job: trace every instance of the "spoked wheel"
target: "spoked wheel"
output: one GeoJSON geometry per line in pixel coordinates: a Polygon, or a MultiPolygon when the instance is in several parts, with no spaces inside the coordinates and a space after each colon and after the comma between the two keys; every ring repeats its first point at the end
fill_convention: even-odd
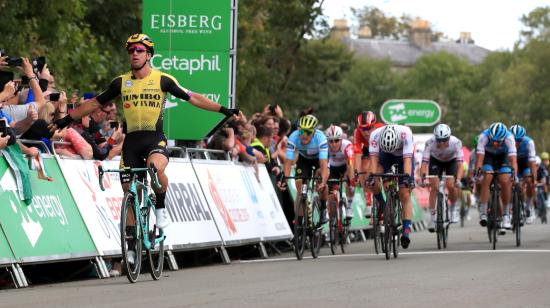
{"type": "Polygon", "coordinates": [[[310,245],[312,256],[313,258],[317,258],[319,254],[321,245],[322,229],[322,225],[320,224],[322,212],[320,206],[320,202],[317,196],[314,197],[311,205],[312,215],[311,229],[310,240],[310,245]]]}
{"type": "Polygon", "coordinates": [[[466,207],[465,202],[466,201],[462,200],[460,208],[460,226],[463,227],[464,227],[464,225],[466,217],[466,207]]]}
{"type": "Polygon", "coordinates": [[[391,201],[386,203],[386,205],[384,209],[384,230],[383,251],[384,249],[386,259],[388,260],[390,259],[391,251],[391,242],[393,237],[392,222],[392,203],[391,201]]]}
{"type": "Polygon", "coordinates": [[[393,227],[392,228],[393,232],[392,239],[392,243],[393,253],[394,259],[398,257],[400,242],[400,233],[401,231],[399,227],[400,226],[401,216],[401,207],[398,199],[394,198],[393,197],[392,208],[392,212],[393,216],[392,223],[393,227]]]}
{"type": "Polygon", "coordinates": [[[340,219],[338,221],[339,245],[340,244],[341,251],[344,255],[347,243],[349,223],[350,222],[346,220],[346,201],[344,200],[340,200],[339,206],[338,211],[339,209],[339,215],[340,219]]]}
{"type": "Polygon", "coordinates": [[[496,249],[497,236],[498,232],[498,221],[497,217],[498,217],[497,209],[498,203],[498,198],[496,202],[494,201],[496,200],[491,200],[490,205],[488,212],[488,226],[490,241],[492,244],[493,251],[494,250],[496,249]]]}
{"type": "Polygon", "coordinates": [[[329,223],[329,236],[331,252],[334,255],[336,252],[337,238],[337,218],[335,217],[331,217],[329,223]]]}
{"type": "Polygon", "coordinates": [[[128,280],[133,283],[135,283],[139,276],[141,268],[142,250],[142,241],[141,230],[134,211],[135,196],[130,193],[126,193],[121,208],[121,222],[120,226],[122,258],[128,280]]]}
{"type": "Polygon", "coordinates": [[[444,238],[444,232],[445,226],[444,228],[443,210],[444,212],[443,205],[443,198],[442,194],[439,193],[437,199],[437,216],[436,225],[437,239],[437,243],[438,249],[443,249],[441,248],[445,245],[443,244],[444,238]]]}
{"type": "Polygon", "coordinates": [[[380,225],[378,204],[377,203],[372,206],[372,210],[371,223],[373,230],[373,239],[375,251],[376,254],[379,254],[382,250],[382,240],[383,242],[382,236],[383,236],[380,232],[380,225]]]}
{"type": "Polygon", "coordinates": [[[296,256],[298,260],[302,260],[305,249],[307,232],[308,218],[307,212],[306,205],[305,201],[302,201],[302,213],[305,215],[301,216],[295,215],[294,228],[294,236],[293,240],[294,244],[294,249],[296,256]]]}
{"type": "MultiPolygon", "coordinates": [[[[150,243],[150,249],[147,250],[147,255],[149,262],[150,269],[150,273],[153,279],[157,280],[161,277],[163,269],[164,259],[164,235],[162,231],[156,227],[156,225],[152,223],[150,218],[149,224],[148,239],[150,243]],[[155,245],[155,240],[158,238],[162,238],[162,240],[155,245]]],[[[151,212],[152,206],[146,208],[148,213],[146,217],[151,218],[151,212]]]]}
{"type": "Polygon", "coordinates": [[[518,248],[521,244],[521,230],[522,224],[521,224],[523,217],[523,210],[522,201],[518,193],[514,193],[513,198],[513,227],[515,235],[516,241],[516,245],[518,248]]]}

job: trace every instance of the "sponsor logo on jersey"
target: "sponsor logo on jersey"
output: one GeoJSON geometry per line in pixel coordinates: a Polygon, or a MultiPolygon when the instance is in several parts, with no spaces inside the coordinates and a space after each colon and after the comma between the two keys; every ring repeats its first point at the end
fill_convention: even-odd
{"type": "Polygon", "coordinates": [[[162,140],[158,143],[159,146],[164,147],[166,146],[166,141],[162,140]]]}
{"type": "Polygon", "coordinates": [[[374,139],[372,142],[371,140],[371,145],[372,147],[376,147],[377,145],[377,143],[374,139]]]}
{"type": "Polygon", "coordinates": [[[125,83],[125,86],[128,87],[132,87],[133,86],[133,82],[131,80],[127,80],[125,83]]]}
{"type": "Polygon", "coordinates": [[[131,107],[131,103],[127,102],[125,102],[123,106],[124,106],[125,109],[129,109],[131,107]]]}
{"type": "Polygon", "coordinates": [[[406,139],[407,134],[404,132],[402,132],[401,135],[401,139],[404,140],[406,139]]]}

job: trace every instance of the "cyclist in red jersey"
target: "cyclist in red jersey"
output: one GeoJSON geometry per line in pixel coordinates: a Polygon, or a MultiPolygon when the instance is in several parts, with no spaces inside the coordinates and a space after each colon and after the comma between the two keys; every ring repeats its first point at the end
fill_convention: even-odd
{"type": "MultiPolygon", "coordinates": [[[[371,132],[380,127],[384,126],[385,124],[376,122],[376,115],[371,111],[363,111],[357,118],[357,126],[354,131],[354,144],[353,148],[354,152],[354,169],[356,173],[369,171],[369,165],[370,161],[369,156],[369,139],[371,132]]],[[[368,219],[371,215],[372,211],[371,193],[370,188],[363,187],[366,203],[366,210],[365,215],[368,219]]],[[[358,183],[364,183],[367,178],[368,174],[361,174],[358,183]]]]}

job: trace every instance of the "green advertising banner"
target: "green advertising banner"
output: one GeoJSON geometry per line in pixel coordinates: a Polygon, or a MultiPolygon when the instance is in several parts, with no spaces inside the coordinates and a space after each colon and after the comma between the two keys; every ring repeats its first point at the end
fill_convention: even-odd
{"type": "MultiPolygon", "coordinates": [[[[155,44],[155,54],[151,61],[153,67],[174,76],[182,86],[195,93],[199,93],[228,108],[234,107],[235,76],[236,66],[236,0],[179,1],[175,0],[143,0],[143,19],[142,24],[143,32],[150,36],[155,44]]],[[[175,98],[169,98],[165,114],[164,129],[169,139],[192,140],[199,140],[205,137],[223,118],[221,114],[202,110],[175,98]]]]}
{"type": "Polygon", "coordinates": [[[30,175],[33,192],[32,204],[28,205],[20,201],[18,197],[16,181],[4,158],[0,158],[0,217],[0,223],[17,260],[21,262],[35,262],[94,256],[98,254],[65,181],[56,160],[52,157],[44,160],[47,172],[53,178],[52,182],[38,179],[37,171],[31,171],[30,175]]]}
{"type": "Polygon", "coordinates": [[[387,124],[398,124],[414,126],[432,126],[439,122],[441,115],[441,111],[439,106],[436,102],[429,100],[392,99],[385,102],[382,106],[380,112],[382,120],[387,124]]]}
{"type": "Polygon", "coordinates": [[[3,231],[1,229],[0,232],[0,264],[9,264],[14,263],[15,257],[9,245],[6,237],[3,231]]]}
{"type": "MultiPolygon", "coordinates": [[[[200,93],[215,102],[228,106],[229,96],[227,89],[230,77],[228,73],[229,69],[229,52],[178,51],[158,50],[151,61],[153,67],[173,75],[179,82],[181,86],[195,92],[200,93]]],[[[170,96],[166,104],[166,112],[164,122],[164,130],[169,137],[175,139],[198,140],[203,138],[205,134],[223,118],[222,114],[201,110],[186,102],[170,96]],[[187,129],[182,131],[182,127],[187,129]]]]}

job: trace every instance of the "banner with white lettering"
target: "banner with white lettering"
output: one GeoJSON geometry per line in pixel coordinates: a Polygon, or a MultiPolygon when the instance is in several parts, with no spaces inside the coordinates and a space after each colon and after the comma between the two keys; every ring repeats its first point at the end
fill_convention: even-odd
{"type": "MultiPolygon", "coordinates": [[[[86,225],[98,250],[101,255],[117,255],[121,253],[120,238],[120,208],[123,198],[123,194],[118,173],[106,173],[104,177],[104,183],[105,191],[100,191],[97,167],[99,163],[97,161],[73,159],[59,159],[61,169],[86,225]]],[[[104,169],[118,169],[119,165],[119,160],[102,161],[101,164],[104,169]]]]}
{"type": "Polygon", "coordinates": [[[256,214],[251,203],[251,197],[246,191],[244,182],[246,177],[241,173],[242,167],[235,165],[231,162],[211,161],[200,161],[194,160],[192,163],[198,178],[214,217],[223,240],[227,244],[251,242],[257,242],[261,240],[261,235],[260,224],[256,218],[256,214]]]}
{"type": "Polygon", "coordinates": [[[292,233],[278,199],[271,179],[264,165],[259,165],[259,173],[257,178],[254,167],[243,165],[241,168],[241,173],[251,205],[257,220],[258,220],[263,240],[288,239],[292,238],[292,233]]]}
{"type": "Polygon", "coordinates": [[[166,229],[167,236],[165,243],[175,250],[199,246],[204,247],[208,246],[212,247],[221,245],[222,241],[212,214],[191,165],[187,159],[172,159],[166,169],[166,173],[169,179],[169,186],[165,201],[166,207],[173,222],[166,229]]]}

